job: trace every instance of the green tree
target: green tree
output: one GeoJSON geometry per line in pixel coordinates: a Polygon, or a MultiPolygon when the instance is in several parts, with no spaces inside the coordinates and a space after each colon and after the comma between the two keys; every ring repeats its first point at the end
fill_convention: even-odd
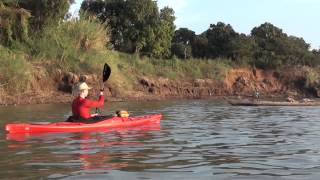
{"type": "Polygon", "coordinates": [[[158,9],[157,5],[155,1],[147,0],[126,0],[127,5],[128,19],[131,25],[128,28],[124,30],[125,34],[125,40],[130,41],[133,45],[133,52],[137,53],[141,51],[145,53],[152,53],[152,48],[147,44],[151,43],[153,44],[155,40],[157,28],[159,28],[160,18],[158,9]]]}
{"type": "Polygon", "coordinates": [[[81,18],[85,18],[85,15],[91,16],[92,15],[97,17],[102,23],[106,23],[110,28],[111,34],[111,43],[115,49],[127,52],[132,49],[130,41],[125,43],[125,30],[131,25],[130,20],[126,17],[128,17],[127,6],[125,0],[104,0],[106,1],[98,0],[94,1],[90,0],[84,0],[81,6],[81,18]]]}
{"type": "Polygon", "coordinates": [[[254,51],[256,47],[256,45],[253,38],[244,34],[240,34],[234,41],[233,44],[232,59],[239,64],[245,64],[252,63],[253,59],[254,51]]]}
{"type": "Polygon", "coordinates": [[[195,37],[196,36],[194,31],[190,30],[187,28],[178,28],[180,29],[176,30],[172,41],[175,43],[180,43],[187,44],[193,41],[195,37]]]}
{"type": "Polygon", "coordinates": [[[222,22],[218,22],[217,24],[211,24],[209,29],[206,31],[206,35],[208,40],[208,52],[210,52],[209,57],[212,58],[223,57],[227,58],[231,58],[232,57],[232,53],[234,49],[234,42],[238,37],[239,35],[233,29],[231,25],[227,24],[227,25],[222,22]]]}
{"type": "Polygon", "coordinates": [[[289,36],[282,42],[281,51],[283,56],[285,56],[285,60],[284,62],[285,64],[294,65],[300,64],[305,65],[310,65],[311,62],[313,62],[309,60],[312,59],[312,52],[309,51],[310,45],[305,42],[302,38],[300,38],[293,36],[289,36]]]}
{"type": "Polygon", "coordinates": [[[82,3],[81,10],[98,17],[102,23],[107,23],[111,30],[111,42],[114,46],[115,49],[130,53],[141,53],[156,57],[167,56],[170,54],[171,41],[175,27],[173,22],[174,20],[174,11],[170,8],[164,8],[160,13],[156,1],[148,0],[109,0],[101,1],[103,0],[96,1],[86,0],[82,3]]]}
{"type": "Polygon", "coordinates": [[[30,19],[30,24],[31,28],[33,31],[37,31],[42,29],[44,25],[49,24],[53,24],[57,23],[64,18],[68,11],[70,6],[70,4],[74,2],[74,0],[17,0],[20,7],[27,10],[31,12],[32,17],[30,19]]]}
{"type": "Polygon", "coordinates": [[[281,43],[284,41],[287,36],[286,34],[281,31],[283,30],[279,28],[270,23],[265,23],[257,27],[256,27],[252,29],[251,34],[255,41],[257,45],[257,47],[254,53],[255,60],[254,64],[258,67],[263,68],[274,68],[279,66],[283,64],[284,58],[281,54],[282,52],[281,51],[283,48],[281,43]]]}
{"type": "Polygon", "coordinates": [[[158,28],[156,28],[156,38],[149,43],[154,45],[151,48],[152,55],[156,57],[169,57],[171,54],[171,44],[175,29],[174,20],[175,20],[174,11],[173,9],[168,7],[164,7],[164,8],[160,10],[160,22],[158,26],[158,28]]]}
{"type": "Polygon", "coordinates": [[[279,28],[275,26],[270,23],[265,23],[257,27],[253,28],[251,32],[252,36],[254,39],[257,46],[255,49],[254,56],[256,60],[254,63],[259,67],[268,68],[274,68],[283,65],[296,65],[300,64],[304,65],[313,64],[313,54],[309,51],[310,45],[305,42],[302,38],[298,38],[293,36],[289,36],[285,33],[279,28]]]}
{"type": "Polygon", "coordinates": [[[187,59],[191,57],[192,57],[192,49],[190,45],[189,44],[177,43],[173,43],[171,48],[173,55],[174,55],[180,58],[187,59]]]}
{"type": "Polygon", "coordinates": [[[23,9],[16,7],[15,4],[8,3],[2,4],[0,1],[0,43],[7,46],[11,45],[13,41],[17,40],[22,42],[28,40],[28,26],[29,24],[28,20],[31,16],[29,12],[23,9]],[[4,4],[11,5],[15,5],[12,7],[4,6],[6,5],[4,4]]]}
{"type": "Polygon", "coordinates": [[[195,36],[196,36],[194,31],[192,31],[187,28],[181,28],[177,30],[176,29],[172,42],[172,53],[178,57],[181,58],[190,58],[192,55],[192,46],[195,36]]]}
{"type": "Polygon", "coordinates": [[[208,39],[206,35],[206,33],[201,33],[203,34],[197,35],[195,36],[191,45],[192,45],[192,51],[193,57],[202,58],[208,58],[209,56],[208,39]]]}

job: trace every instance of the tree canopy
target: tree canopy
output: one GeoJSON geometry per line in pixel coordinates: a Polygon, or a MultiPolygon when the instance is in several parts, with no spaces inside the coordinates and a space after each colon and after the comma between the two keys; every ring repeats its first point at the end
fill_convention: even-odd
{"type": "Polygon", "coordinates": [[[119,0],[115,1],[111,0],[101,1],[97,1],[85,0],[81,6],[81,10],[98,17],[103,23],[107,23],[111,30],[112,34],[111,42],[113,43],[115,49],[126,52],[133,53],[141,53],[157,57],[168,56],[170,55],[170,51],[171,41],[175,28],[174,22],[175,18],[173,9],[166,7],[159,11],[156,1],[148,0],[119,0]]]}

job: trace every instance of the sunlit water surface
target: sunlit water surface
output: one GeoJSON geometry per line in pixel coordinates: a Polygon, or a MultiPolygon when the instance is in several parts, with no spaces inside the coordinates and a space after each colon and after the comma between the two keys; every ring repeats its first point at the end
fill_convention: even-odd
{"type": "Polygon", "coordinates": [[[127,109],[132,116],[153,113],[163,113],[163,118],[160,126],[151,126],[101,132],[73,133],[43,134],[34,135],[26,134],[21,137],[11,137],[4,132],[4,124],[11,122],[28,122],[47,121],[52,122],[62,120],[69,112],[69,105],[62,104],[7,107],[0,107],[0,124],[2,129],[0,133],[0,179],[137,179],[141,180],[150,179],[174,180],[187,179],[207,180],[216,179],[320,179],[320,107],[233,107],[223,102],[211,101],[189,101],[148,102],[136,103],[107,103],[103,110],[103,114],[111,114],[118,109],[127,109]]]}

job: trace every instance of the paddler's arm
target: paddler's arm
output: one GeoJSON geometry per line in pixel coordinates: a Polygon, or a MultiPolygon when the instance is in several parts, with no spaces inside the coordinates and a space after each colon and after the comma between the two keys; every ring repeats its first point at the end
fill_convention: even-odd
{"type": "Polygon", "coordinates": [[[86,99],[85,104],[84,102],[84,106],[89,107],[100,107],[104,106],[104,99],[105,101],[103,91],[100,91],[99,99],[97,101],[93,100],[86,99]]]}

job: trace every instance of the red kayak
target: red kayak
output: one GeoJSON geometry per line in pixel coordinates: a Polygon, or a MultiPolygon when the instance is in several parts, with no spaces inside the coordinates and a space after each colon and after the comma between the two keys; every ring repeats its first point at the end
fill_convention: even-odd
{"type": "Polygon", "coordinates": [[[28,133],[51,132],[76,132],[89,131],[106,130],[114,128],[123,128],[139,126],[154,124],[159,124],[162,116],[161,114],[153,114],[149,115],[130,117],[114,117],[100,121],[96,123],[87,124],[85,123],[66,122],[48,123],[19,123],[8,124],[4,127],[8,133],[28,133]]]}

